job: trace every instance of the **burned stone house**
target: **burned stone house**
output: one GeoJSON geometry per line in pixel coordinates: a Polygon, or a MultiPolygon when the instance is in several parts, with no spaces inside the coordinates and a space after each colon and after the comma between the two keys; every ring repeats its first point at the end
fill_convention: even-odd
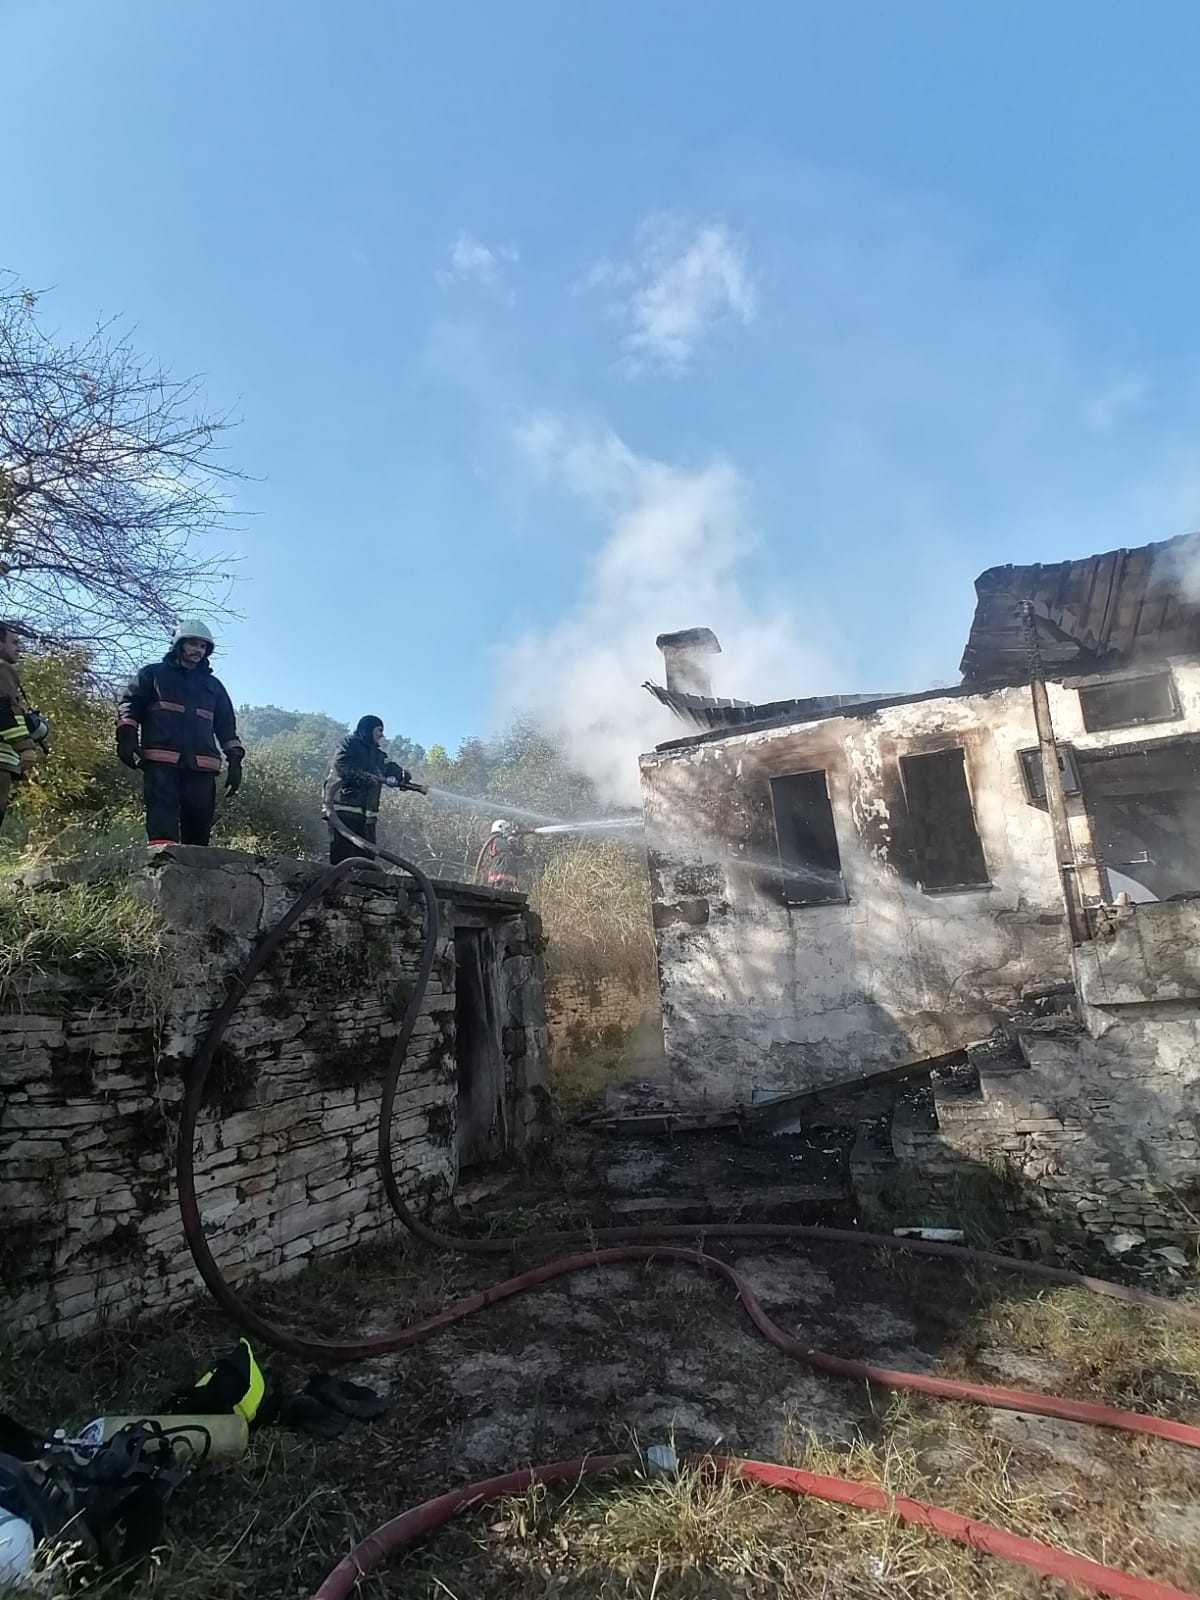
{"type": "MultiPolygon", "coordinates": [[[[761,1091],[793,1091],[843,1083],[957,1051],[991,1033],[1032,986],[1070,982],[1091,961],[1093,1001],[1104,994],[1096,942],[1122,918],[1141,917],[1130,948],[1164,950],[1149,930],[1155,913],[1176,956],[1192,935],[1191,896],[1200,894],[1200,583],[1200,535],[1072,561],[988,570],[976,582],[977,602],[957,687],[924,693],[829,695],[755,705],[714,696],[707,669],[720,644],[705,628],[661,637],[667,686],[646,685],[690,730],[642,758],[641,774],[668,1060],[681,1096],[745,1102],[761,1091]],[[1031,685],[1036,663],[1045,678],[1063,792],[1058,843],[1046,792],[1031,685]]],[[[1174,1005],[1200,1002],[1195,957],[1178,956],[1174,987],[1161,980],[1174,1005]]],[[[1125,979],[1145,1002],[1159,979],[1149,970],[1125,979]]]]}

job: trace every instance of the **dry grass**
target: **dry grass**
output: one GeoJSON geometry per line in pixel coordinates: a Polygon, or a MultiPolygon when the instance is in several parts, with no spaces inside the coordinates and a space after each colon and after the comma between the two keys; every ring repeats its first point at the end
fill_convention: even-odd
{"type": "MultiPolygon", "coordinates": [[[[593,1596],[598,1600],[724,1600],[763,1594],[785,1600],[972,1600],[980,1594],[1010,1600],[1077,1592],[879,1513],[858,1511],[736,1483],[700,1462],[685,1464],[676,1477],[646,1474],[557,1494],[538,1487],[443,1533],[435,1547],[379,1581],[378,1594],[428,1598],[593,1596]]],[[[901,1398],[880,1417],[880,1437],[836,1448],[802,1435],[786,1453],[786,1464],[879,1486],[889,1493],[943,1505],[1035,1540],[1142,1574],[1192,1586],[1200,1582],[1198,1555],[1168,1550],[1146,1535],[1145,1514],[1120,1478],[1103,1489],[1084,1478],[1032,1471],[1009,1446],[989,1435],[985,1412],[914,1404],[901,1398]]],[[[1139,1459],[1136,1468],[1149,1493],[1180,1493],[1168,1458],[1155,1463],[1139,1459]]]]}
{"type": "Polygon", "coordinates": [[[50,892],[30,892],[0,881],[0,1004],[18,1003],[31,982],[51,972],[107,980],[115,986],[154,963],[161,951],[161,927],[156,913],[126,893],[106,883],[73,885],[50,892]]]}
{"type": "Polygon", "coordinates": [[[1000,1344],[1007,1348],[1033,1350],[1062,1369],[1064,1392],[1162,1414],[1179,1414],[1181,1407],[1200,1412],[1200,1328],[1176,1318],[1110,1300],[1083,1290],[1064,1289],[1021,1297],[999,1298],[973,1326],[970,1334],[978,1346],[1000,1344]]]}
{"type": "Polygon", "coordinates": [[[657,992],[657,970],[650,909],[648,880],[643,853],[624,842],[589,840],[561,845],[546,863],[530,893],[531,903],[542,919],[548,942],[546,956],[547,972],[581,979],[613,977],[635,992],[657,992]]]}
{"type": "MultiPolygon", "coordinates": [[[[445,1531],[431,1548],[380,1580],[376,1594],[425,1600],[569,1597],[573,1600],[733,1600],[760,1594],[784,1600],[972,1600],[980,1594],[1010,1600],[1077,1592],[888,1517],[737,1485],[699,1464],[670,1477],[639,1475],[562,1494],[538,1489],[445,1531]]],[[[847,1445],[829,1444],[801,1428],[784,1444],[784,1464],[864,1482],[935,1504],[1110,1565],[1200,1591],[1200,1545],[1186,1549],[1155,1533],[1150,1514],[1154,1504],[1194,1501],[1200,1488],[1200,1465],[1189,1453],[1149,1441],[1079,1429],[1095,1454],[1084,1470],[1006,1442],[986,1409],[882,1396],[876,1427],[847,1445]]],[[[1200,1411],[1200,1334],[1180,1323],[1070,1290],[1031,1295],[1000,1285],[963,1329],[963,1350],[1001,1345],[1065,1367],[1061,1393],[1089,1393],[1195,1418],[1200,1411]],[[1187,1382],[1189,1398],[1165,1393],[1173,1381],[1187,1382]]]]}

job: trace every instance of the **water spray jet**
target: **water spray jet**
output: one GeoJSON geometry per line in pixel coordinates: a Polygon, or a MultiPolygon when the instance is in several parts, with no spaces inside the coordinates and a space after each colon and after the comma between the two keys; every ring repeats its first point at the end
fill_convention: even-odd
{"type": "Polygon", "coordinates": [[[429,798],[470,810],[481,816],[493,816],[500,812],[509,817],[528,820],[532,824],[560,825],[562,819],[537,811],[520,807],[494,796],[467,796],[431,784],[426,791],[429,798]]]}
{"type": "Polygon", "coordinates": [[[639,830],[644,826],[642,818],[638,817],[598,819],[557,823],[535,827],[527,831],[540,836],[574,833],[595,834],[639,830]]]}

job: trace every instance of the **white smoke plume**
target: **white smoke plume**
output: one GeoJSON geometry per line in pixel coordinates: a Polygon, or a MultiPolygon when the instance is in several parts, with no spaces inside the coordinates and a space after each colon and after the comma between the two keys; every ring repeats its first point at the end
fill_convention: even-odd
{"type": "Polygon", "coordinates": [[[740,571],[753,544],[743,483],[732,464],[718,458],[690,469],[637,454],[610,430],[541,416],[518,429],[518,443],[540,474],[566,488],[602,521],[607,533],[589,568],[585,593],[571,613],[547,631],[520,640],[505,676],[513,698],[510,710],[533,715],[560,740],[570,759],[593,778],[607,800],[628,804],[639,801],[638,755],[662,741],[688,732],[641,686],[646,679],[663,682],[663,659],[653,643],[659,633],[706,625],[716,632],[724,653],[714,660],[714,693],[755,701],[830,691],[838,686],[837,674],[821,646],[801,639],[784,615],[762,611],[748,596],[740,571]]]}

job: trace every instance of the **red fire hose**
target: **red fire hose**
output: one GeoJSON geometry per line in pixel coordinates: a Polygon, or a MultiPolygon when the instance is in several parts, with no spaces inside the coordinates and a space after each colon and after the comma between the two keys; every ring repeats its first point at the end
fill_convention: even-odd
{"type": "MultiPolygon", "coordinates": [[[[526,1238],[472,1239],[436,1231],[414,1214],[403,1195],[391,1158],[391,1131],[397,1083],[431,972],[441,927],[435,888],[420,868],[354,835],[333,814],[330,825],[370,856],[388,861],[415,878],[426,906],[425,937],[417,974],[382,1085],[378,1143],[379,1171],[391,1206],[410,1233],[443,1250],[509,1256],[549,1246],[590,1247],[515,1276],[450,1305],[431,1317],[381,1334],[350,1340],[324,1340],[283,1329],[252,1310],[222,1274],[205,1237],[193,1179],[195,1130],[208,1078],[223,1034],[251,984],[301,917],[332,887],[372,861],[353,857],[319,875],[264,937],[231,983],[191,1064],[182,1105],[177,1150],[177,1173],[183,1230],[204,1283],[237,1326],[277,1348],[299,1356],[330,1361],[348,1361],[400,1350],[475,1312],[573,1272],[626,1261],[670,1260],[721,1276],[734,1287],[754,1324],[774,1346],[822,1371],[899,1390],[1044,1415],[1158,1437],[1200,1449],[1200,1429],[1166,1419],[1080,1401],[883,1368],[813,1350],[778,1326],[761,1307],[748,1282],[729,1264],[702,1251],[666,1242],[684,1237],[804,1239],[872,1246],[1009,1271],[1074,1286],[1200,1322],[1200,1311],[1128,1287],[1033,1263],[945,1244],[809,1225],[740,1223],[693,1226],[670,1225],[534,1234],[526,1238]],[[596,1249],[598,1243],[619,1242],[618,1248],[596,1249]]],[[[957,1538],[979,1528],[1007,1547],[980,1545],[1003,1555],[1019,1547],[1125,1584],[1120,1589],[1091,1582],[1099,1591],[1144,1600],[1163,1600],[1180,1592],[1121,1575],[913,1501],[910,1516],[957,1538]]],[[[800,1474],[780,1487],[818,1494],[800,1482],[841,1484],[800,1474]]],[[[464,1490],[431,1505],[454,1503],[443,1519],[464,1503],[464,1490]]],[[[331,1600],[349,1589],[323,1588],[318,1600],[331,1600]]],[[[787,1475],[789,1469],[748,1463],[757,1470],[787,1475]]],[[[849,1485],[855,1494],[869,1493],[862,1485],[849,1485]]]]}
{"type": "MultiPolygon", "coordinates": [[[[890,1494],[881,1487],[754,1460],[715,1456],[694,1463],[743,1481],[864,1510],[881,1512],[983,1552],[1024,1566],[1044,1576],[1062,1580],[1090,1591],[1122,1600],[1197,1600],[1196,1596],[1173,1586],[1122,1571],[906,1496],[890,1494]]],[[[602,1456],[558,1462],[517,1471],[464,1486],[415,1507],[386,1522],[353,1548],[325,1579],[312,1600],[348,1600],[364,1578],[415,1541],[441,1528],[461,1510],[477,1507],[520,1492],[535,1483],[562,1484],[638,1466],[630,1456],[602,1456]]]]}

